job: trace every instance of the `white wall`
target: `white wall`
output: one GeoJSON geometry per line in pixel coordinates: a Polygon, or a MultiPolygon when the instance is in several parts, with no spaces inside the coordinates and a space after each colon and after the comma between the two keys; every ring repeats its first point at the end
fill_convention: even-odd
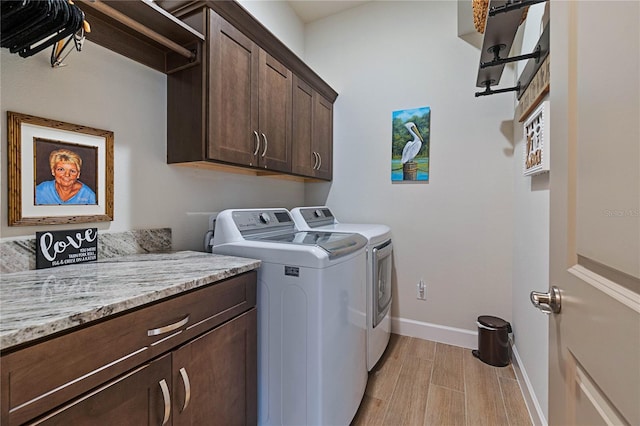
{"type": "Polygon", "coordinates": [[[304,60],[304,25],[287,2],[280,0],[237,0],[245,9],[258,20],[288,47],[291,51],[304,60]]]}
{"type": "MultiPolygon", "coordinates": [[[[521,363],[520,367],[528,383],[523,383],[532,395],[535,414],[540,417],[542,424],[546,423],[548,407],[548,317],[534,307],[529,300],[529,295],[532,290],[547,291],[549,283],[549,174],[530,177],[523,176],[523,163],[525,144],[523,133],[523,123],[518,123],[518,117],[514,117],[514,131],[515,149],[513,175],[514,208],[513,247],[513,324],[515,348],[521,363]]],[[[522,34],[522,49],[517,51],[511,51],[513,55],[528,53],[534,50],[542,31],[541,23],[546,4],[539,4],[530,7],[527,18],[520,30],[522,34]]],[[[519,64],[518,76],[523,70],[526,60],[519,64]]]]}
{"type": "MultiPolygon", "coordinates": [[[[66,59],[67,67],[52,69],[49,65],[49,50],[30,58],[24,59],[9,53],[5,48],[0,50],[2,135],[6,135],[6,110],[115,131],[115,206],[114,221],[92,225],[105,232],[158,227],[170,227],[173,231],[173,248],[202,250],[202,240],[208,226],[208,213],[234,207],[292,207],[304,201],[304,184],[286,180],[190,169],[166,164],[166,76],[87,41],[81,53],[74,52],[66,59]]],[[[2,183],[1,232],[2,238],[34,235],[38,230],[55,228],[52,226],[32,227],[7,227],[7,184],[2,183]]],[[[6,182],[6,137],[2,136],[1,181],[6,182]]],[[[72,229],[81,225],[55,226],[72,229]]]]}
{"type": "MultiPolygon", "coordinates": [[[[512,320],[511,304],[513,208],[513,157],[512,132],[513,103],[511,95],[474,98],[479,51],[457,37],[457,3],[449,1],[407,2],[375,1],[306,25],[305,61],[339,92],[334,111],[334,181],[330,184],[307,184],[305,200],[308,204],[327,203],[343,221],[386,223],[392,227],[395,252],[394,298],[391,315],[404,319],[474,331],[477,315],[489,314],[512,320]],[[429,184],[390,184],[391,126],[392,110],[431,106],[431,163],[429,184]],[[427,283],[427,301],[416,300],[416,284],[422,277],[427,283]]],[[[507,69],[504,79],[507,86],[513,79],[507,69]]]]}

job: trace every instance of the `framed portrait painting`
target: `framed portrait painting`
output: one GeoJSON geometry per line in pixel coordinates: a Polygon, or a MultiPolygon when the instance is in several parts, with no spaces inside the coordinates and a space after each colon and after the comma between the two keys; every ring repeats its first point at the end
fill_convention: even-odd
{"type": "Polygon", "coordinates": [[[8,111],[7,115],[8,143],[8,182],[9,186],[8,215],[9,226],[18,226],[48,224],[87,223],[113,220],[113,132],[8,111]]]}

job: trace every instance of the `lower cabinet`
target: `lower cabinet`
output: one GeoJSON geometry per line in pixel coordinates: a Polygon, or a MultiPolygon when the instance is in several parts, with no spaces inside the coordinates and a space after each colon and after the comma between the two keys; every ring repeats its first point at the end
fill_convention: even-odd
{"type": "Polygon", "coordinates": [[[28,347],[3,354],[1,358],[1,413],[0,424],[9,426],[20,425],[110,426],[169,425],[252,425],[257,423],[257,339],[256,272],[252,271],[104,321],[28,347]]]}
{"type": "Polygon", "coordinates": [[[251,425],[257,422],[256,388],[257,384],[256,357],[256,325],[257,317],[255,308],[246,313],[167,354],[109,383],[30,424],[55,425],[132,425],[251,425]]]}

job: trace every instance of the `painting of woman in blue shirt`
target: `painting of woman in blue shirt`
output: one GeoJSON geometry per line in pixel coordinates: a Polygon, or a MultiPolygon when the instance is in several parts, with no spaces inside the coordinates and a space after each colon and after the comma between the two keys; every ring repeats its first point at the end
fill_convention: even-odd
{"type": "Polygon", "coordinates": [[[64,204],[96,204],[96,197],[94,191],[79,180],[81,172],[82,162],[81,157],[71,150],[63,149],[59,149],[51,152],[49,156],[49,163],[54,180],[44,181],[36,186],[35,205],[64,204]]]}

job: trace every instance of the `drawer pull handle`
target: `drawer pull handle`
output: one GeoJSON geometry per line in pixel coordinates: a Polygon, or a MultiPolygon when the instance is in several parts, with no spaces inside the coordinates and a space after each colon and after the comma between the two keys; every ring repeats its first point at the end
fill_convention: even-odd
{"type": "Polygon", "coordinates": [[[190,401],[191,395],[190,382],[185,368],[183,367],[184,368],[180,368],[179,372],[181,376],[184,385],[185,391],[185,400],[182,408],[181,411],[182,413],[188,406],[190,401]]]}
{"type": "Polygon", "coordinates": [[[163,418],[162,425],[163,426],[168,422],[171,412],[171,402],[170,395],[167,383],[165,379],[162,379],[159,383],[160,387],[162,391],[164,403],[164,414],[163,418]]]}
{"type": "Polygon", "coordinates": [[[320,169],[322,165],[322,160],[321,155],[319,152],[318,155],[319,162],[317,167],[316,170],[320,170],[320,169]]]}
{"type": "Polygon", "coordinates": [[[175,323],[165,326],[153,329],[149,329],[147,333],[149,337],[155,336],[173,331],[183,326],[189,322],[190,317],[188,314],[186,317],[179,321],[175,323]]]}

